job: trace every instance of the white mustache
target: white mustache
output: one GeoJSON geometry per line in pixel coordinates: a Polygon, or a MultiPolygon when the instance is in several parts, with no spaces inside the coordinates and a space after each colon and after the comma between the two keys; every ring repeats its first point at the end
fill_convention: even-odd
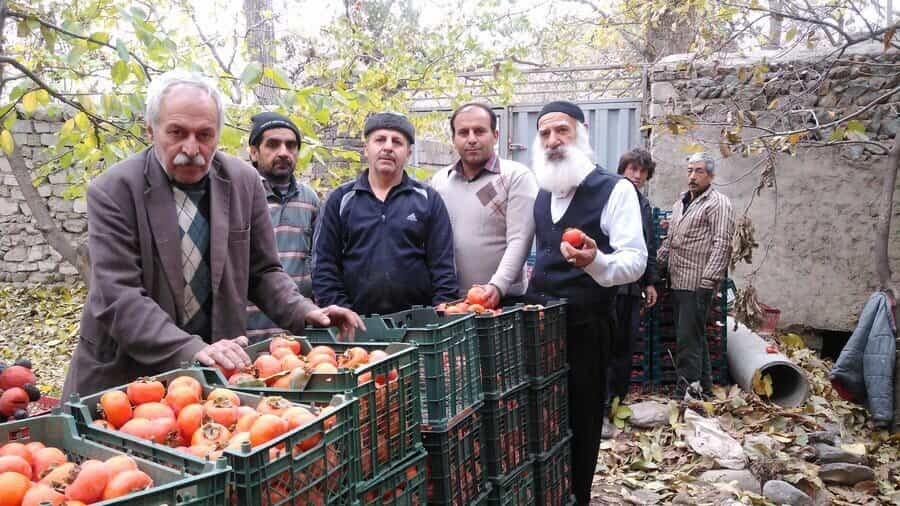
{"type": "Polygon", "coordinates": [[[173,165],[178,166],[188,165],[201,166],[205,166],[207,162],[204,156],[199,153],[192,158],[183,152],[181,152],[175,157],[173,161],[173,165]]]}

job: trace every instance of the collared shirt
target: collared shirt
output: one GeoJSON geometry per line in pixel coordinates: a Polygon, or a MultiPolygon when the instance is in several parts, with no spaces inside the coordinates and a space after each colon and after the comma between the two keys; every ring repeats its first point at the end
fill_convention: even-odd
{"type": "Polygon", "coordinates": [[[468,179],[464,170],[461,159],[451,166],[448,171],[453,171],[465,180],[469,182],[473,182],[483,175],[486,171],[495,174],[500,174],[500,168],[499,159],[493,152],[490,158],[486,162],[484,167],[472,178],[468,179]]]}
{"type": "Polygon", "coordinates": [[[700,288],[713,290],[718,287],[727,270],[732,250],[732,241],[735,225],[734,212],[730,201],[727,197],[711,187],[693,199],[685,193],[675,202],[667,236],[657,254],[661,269],[667,265],[672,289],[695,290],[700,288]]]}
{"type": "MultiPolygon", "coordinates": [[[[302,294],[308,298],[312,298],[311,275],[311,252],[313,235],[320,207],[320,199],[310,187],[297,181],[293,176],[284,193],[278,187],[273,188],[263,177],[263,185],[266,191],[266,196],[280,261],[286,273],[294,280],[302,294]]],[[[247,336],[252,342],[283,332],[256,306],[251,304],[248,308],[247,336]]]]}
{"type": "MultiPolygon", "coordinates": [[[[607,254],[598,250],[594,261],[584,267],[584,271],[600,285],[606,287],[627,284],[637,281],[642,275],[646,266],[647,250],[643,235],[643,223],[639,201],[632,183],[623,177],[614,187],[605,206],[601,211],[601,229],[609,237],[612,253],[607,254]]],[[[575,195],[577,187],[565,195],[551,194],[551,218],[554,223],[558,223],[563,217],[575,195]]]]}

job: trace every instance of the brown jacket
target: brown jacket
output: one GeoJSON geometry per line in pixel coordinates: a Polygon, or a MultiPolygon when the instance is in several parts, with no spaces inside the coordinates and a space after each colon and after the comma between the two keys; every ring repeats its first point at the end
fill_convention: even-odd
{"type": "MultiPolygon", "coordinates": [[[[149,148],[113,166],[91,183],[87,193],[89,250],[91,270],[90,286],[81,321],[81,338],[70,365],[62,398],[66,399],[74,392],[84,395],[180,366],[208,344],[200,336],[188,334],[176,326],[181,316],[184,285],[182,273],[181,244],[171,183],[149,148]]],[[[280,326],[300,335],[303,331],[305,314],[316,307],[297,292],[296,285],[283,270],[279,261],[265,195],[258,172],[240,159],[217,152],[210,173],[210,248],[213,340],[245,335],[247,298],[256,304],[280,326]]]]}

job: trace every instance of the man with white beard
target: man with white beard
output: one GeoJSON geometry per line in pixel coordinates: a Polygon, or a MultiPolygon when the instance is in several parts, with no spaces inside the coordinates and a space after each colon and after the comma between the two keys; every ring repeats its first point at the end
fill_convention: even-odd
{"type": "Polygon", "coordinates": [[[567,298],[567,354],[570,368],[569,385],[570,424],[573,431],[572,450],[573,491],[578,504],[588,504],[601,437],[606,397],[606,371],[610,344],[616,332],[615,302],[617,286],[637,281],[644,272],[647,256],[640,208],[634,185],[626,179],[610,173],[594,163],[583,111],[572,102],[558,101],[547,104],[539,113],[537,121],[538,133],[533,146],[533,166],[540,189],[534,207],[536,251],[536,262],[528,290],[529,298],[538,302],[560,298],[567,298]],[[568,228],[575,228],[584,233],[583,244],[579,249],[561,239],[568,228]]]}

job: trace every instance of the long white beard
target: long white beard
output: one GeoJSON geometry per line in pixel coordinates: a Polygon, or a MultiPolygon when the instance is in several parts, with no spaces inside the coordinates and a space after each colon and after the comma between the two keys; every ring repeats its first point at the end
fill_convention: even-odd
{"type": "Polygon", "coordinates": [[[533,158],[532,165],[539,187],[554,194],[561,195],[568,194],[580,184],[595,167],[592,157],[593,153],[588,141],[587,131],[582,124],[578,124],[575,144],[562,146],[553,150],[562,154],[560,159],[548,159],[548,155],[551,151],[543,148],[540,136],[536,136],[532,146],[533,158]]]}

